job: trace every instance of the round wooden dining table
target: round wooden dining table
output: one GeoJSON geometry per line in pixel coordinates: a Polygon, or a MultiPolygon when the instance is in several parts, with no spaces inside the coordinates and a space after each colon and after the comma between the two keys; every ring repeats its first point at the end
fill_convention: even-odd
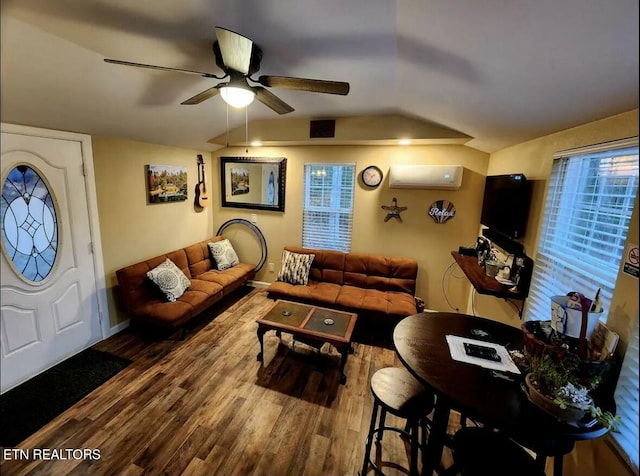
{"type": "Polygon", "coordinates": [[[581,426],[562,423],[545,413],[529,401],[528,396],[522,385],[525,375],[505,372],[498,372],[476,365],[452,359],[446,336],[450,335],[501,344],[509,350],[523,350],[523,337],[521,329],[488,319],[463,314],[440,312],[425,312],[404,318],[394,329],[393,339],[396,352],[401,362],[420,382],[436,394],[436,402],[427,446],[423,459],[423,475],[432,475],[440,463],[448,424],[450,411],[455,410],[470,419],[503,431],[516,441],[535,452],[540,467],[544,467],[547,457],[554,457],[554,476],[562,476],[562,457],[571,451],[576,440],[598,438],[608,431],[602,425],[581,426]]]}

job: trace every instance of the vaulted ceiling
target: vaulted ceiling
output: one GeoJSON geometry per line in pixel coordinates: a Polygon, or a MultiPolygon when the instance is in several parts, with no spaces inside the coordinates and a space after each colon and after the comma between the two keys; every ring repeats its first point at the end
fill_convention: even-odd
{"type": "Polygon", "coordinates": [[[466,145],[488,152],[638,107],[638,0],[322,0],[3,0],[1,16],[1,121],[208,150],[220,147],[210,140],[248,122],[283,121],[352,117],[404,117],[434,125],[424,130],[453,130],[470,139],[466,145]],[[296,110],[282,117],[255,100],[246,112],[228,109],[219,95],[190,107],[179,103],[219,82],[210,78],[109,64],[102,61],[106,58],[221,74],[212,52],[215,25],[230,29],[250,38],[264,50],[260,74],[347,81],[351,85],[350,94],[343,96],[279,89],[270,89],[296,110]]]}

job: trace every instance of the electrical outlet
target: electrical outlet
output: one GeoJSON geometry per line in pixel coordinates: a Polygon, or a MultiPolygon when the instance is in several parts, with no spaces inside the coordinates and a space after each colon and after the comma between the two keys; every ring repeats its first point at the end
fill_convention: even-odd
{"type": "Polygon", "coordinates": [[[274,264],[275,263],[268,263],[268,269],[270,272],[274,272],[275,271],[274,264]]]}
{"type": "Polygon", "coordinates": [[[256,224],[257,222],[257,214],[251,214],[250,219],[251,223],[256,224]]]}

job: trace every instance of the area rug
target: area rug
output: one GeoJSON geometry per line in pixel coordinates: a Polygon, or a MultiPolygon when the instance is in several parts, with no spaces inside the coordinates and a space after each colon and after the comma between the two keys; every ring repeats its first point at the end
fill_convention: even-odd
{"type": "Polygon", "coordinates": [[[15,447],[22,441],[79,401],[130,364],[130,360],[89,348],[51,368],[0,396],[0,447],[15,447]]]}

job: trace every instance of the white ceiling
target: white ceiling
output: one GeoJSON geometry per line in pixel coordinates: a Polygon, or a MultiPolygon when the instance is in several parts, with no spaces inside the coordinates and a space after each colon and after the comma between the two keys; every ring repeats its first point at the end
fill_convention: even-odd
{"type": "MultiPolygon", "coordinates": [[[[352,86],[348,97],[278,89],[270,90],[295,108],[295,112],[281,117],[257,101],[248,108],[248,119],[333,118],[345,116],[397,113],[434,122],[473,137],[467,145],[488,152],[638,107],[639,0],[335,0],[2,0],[1,121],[199,149],[215,149],[208,141],[227,130],[227,109],[219,95],[196,106],[182,106],[180,102],[219,82],[195,76],[108,64],[102,59],[109,58],[220,74],[211,51],[215,25],[231,29],[251,38],[264,52],[260,74],[347,81],[352,86]]],[[[229,111],[230,128],[244,124],[245,112],[229,111]]]]}

